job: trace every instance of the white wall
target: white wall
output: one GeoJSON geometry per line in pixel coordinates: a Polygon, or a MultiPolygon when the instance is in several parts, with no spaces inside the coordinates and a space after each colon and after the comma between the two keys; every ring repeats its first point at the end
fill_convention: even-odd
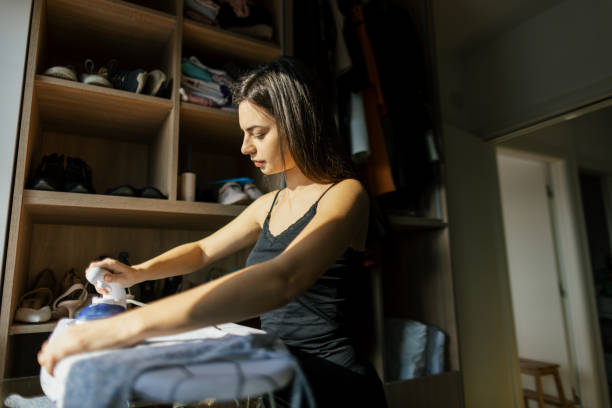
{"type": "Polygon", "coordinates": [[[0,90],[0,154],[0,257],[2,264],[1,278],[4,271],[4,257],[6,245],[8,218],[10,207],[14,166],[22,93],[22,89],[31,11],[31,0],[1,0],[0,5],[0,90]]]}
{"type": "Polygon", "coordinates": [[[495,153],[494,148],[474,136],[447,125],[443,128],[450,243],[458,326],[460,363],[464,383],[465,403],[468,408],[499,408],[522,407],[522,402],[517,398],[520,387],[520,380],[507,266],[495,153]]]}
{"type": "Polygon", "coordinates": [[[503,129],[514,128],[519,124],[544,117],[612,94],[612,53],[608,51],[612,36],[612,25],[609,20],[612,15],[612,2],[604,0],[566,0],[525,21],[469,55],[463,56],[446,66],[462,79],[453,87],[441,86],[442,105],[449,120],[463,117],[464,128],[480,136],[492,135],[503,129]],[[463,108],[457,107],[453,100],[463,100],[463,108]]]}

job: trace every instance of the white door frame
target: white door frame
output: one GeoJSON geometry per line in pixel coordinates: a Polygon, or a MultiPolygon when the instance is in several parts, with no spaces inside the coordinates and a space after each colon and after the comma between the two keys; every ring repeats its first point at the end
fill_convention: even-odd
{"type": "MultiPolygon", "coordinates": [[[[552,209],[554,230],[557,251],[559,255],[559,266],[560,280],[568,294],[563,300],[567,321],[570,356],[574,369],[572,381],[581,397],[582,406],[586,408],[609,407],[609,398],[605,370],[603,349],[601,341],[593,278],[588,249],[588,244],[578,177],[578,169],[573,158],[520,150],[497,146],[498,152],[524,158],[547,162],[550,167],[550,177],[555,198],[552,209]]],[[[570,390],[565,390],[567,394],[571,396],[570,390]]]]}

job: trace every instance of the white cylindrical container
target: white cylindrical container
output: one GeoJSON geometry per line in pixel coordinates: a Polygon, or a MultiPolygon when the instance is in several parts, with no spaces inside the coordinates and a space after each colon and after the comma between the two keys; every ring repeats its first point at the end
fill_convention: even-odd
{"type": "Polygon", "coordinates": [[[181,174],[181,180],[180,199],[186,201],[195,201],[196,183],[196,174],[192,172],[185,172],[181,174]]]}

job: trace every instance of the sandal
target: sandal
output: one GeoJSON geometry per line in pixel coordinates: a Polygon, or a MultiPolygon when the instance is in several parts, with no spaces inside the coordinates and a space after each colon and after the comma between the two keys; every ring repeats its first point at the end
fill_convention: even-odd
{"type": "Polygon", "coordinates": [[[55,295],[56,281],[53,273],[51,269],[46,268],[39,272],[36,277],[32,286],[32,289],[27,292],[19,299],[17,309],[15,313],[15,320],[20,322],[31,323],[42,323],[51,319],[51,310],[50,305],[55,295]]]}
{"type": "Polygon", "coordinates": [[[76,274],[74,268],[73,268],[65,274],[62,284],[62,294],[53,302],[51,310],[53,320],[63,317],[73,318],[77,309],[83,305],[87,299],[88,293],[82,279],[76,274]]]}

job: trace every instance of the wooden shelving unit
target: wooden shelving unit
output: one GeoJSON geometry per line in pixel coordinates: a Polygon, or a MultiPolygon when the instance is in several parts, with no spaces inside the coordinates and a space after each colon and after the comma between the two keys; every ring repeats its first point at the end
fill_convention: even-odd
{"type": "MultiPolygon", "coordinates": [[[[199,239],[240,214],[244,207],[201,202],[183,202],[178,199],[179,158],[185,145],[190,145],[198,184],[233,177],[249,176],[260,182],[259,174],[239,152],[242,138],[236,113],[180,101],[181,59],[196,54],[204,64],[220,68],[226,61],[247,66],[269,61],[282,53],[279,29],[288,18],[281,15],[284,0],[262,0],[276,21],[274,41],[266,42],[214,28],[183,18],[183,0],[34,0],[22,106],[21,123],[0,316],[0,376],[11,377],[17,364],[32,357],[13,352],[24,336],[46,336],[57,323],[21,324],[13,321],[18,299],[27,289],[32,277],[45,266],[54,270],[58,279],[70,268],[81,269],[101,254],[115,255],[119,250],[129,251],[133,264],[187,241],[199,239]],[[92,58],[98,67],[115,58],[123,69],[162,69],[174,83],[169,98],[142,95],[43,76],[44,71],[52,65],[72,65],[81,73],[85,58],[92,58]],[[91,166],[97,195],[29,190],[29,180],[43,156],[54,152],[82,158],[91,166]],[[169,198],[166,200],[104,195],[109,188],[126,183],[138,188],[153,185],[169,198]]],[[[406,400],[417,406],[461,408],[461,380],[444,188],[433,202],[443,203],[424,217],[389,214],[392,233],[383,246],[383,260],[373,275],[372,288],[375,300],[374,359],[379,372],[384,378],[384,317],[397,317],[415,319],[441,328],[447,335],[447,373],[405,381],[384,381],[390,407],[403,406],[406,400]]],[[[235,267],[244,262],[241,253],[227,262],[235,267]]],[[[292,44],[285,43],[283,49],[291,49],[292,44]]]]}
{"type": "MultiPolygon", "coordinates": [[[[257,172],[240,152],[242,137],[235,112],[180,102],[181,58],[196,55],[205,64],[217,69],[227,62],[246,67],[268,61],[281,54],[279,29],[275,26],[275,38],[269,43],[183,19],[183,0],[35,0],[33,6],[12,206],[0,319],[0,375],[11,378],[15,365],[33,359],[18,346],[23,335],[43,336],[54,329],[56,322],[25,324],[13,321],[18,299],[27,289],[34,275],[43,268],[50,267],[59,281],[69,268],[80,270],[103,253],[114,257],[120,251],[129,251],[131,263],[142,261],[180,244],[202,238],[237,216],[246,207],[208,202],[187,202],[178,200],[179,157],[181,146],[188,144],[194,148],[194,166],[199,184],[219,179],[248,176],[257,179],[257,172]],[[96,70],[115,58],[120,69],[161,69],[172,82],[170,97],[156,97],[45,76],[44,71],[53,65],[72,65],[78,73],[84,72],[84,60],[93,59],[96,70]],[[29,183],[42,158],[52,153],[81,158],[91,167],[96,194],[80,194],[57,191],[29,190],[29,183]],[[168,198],[156,199],[105,195],[108,189],[127,183],[137,188],[154,185],[168,198]]],[[[264,2],[276,22],[283,21],[281,0],[264,2]]],[[[242,265],[246,254],[240,253],[224,261],[228,268],[242,265]]],[[[37,373],[38,367],[32,367],[32,375],[37,373]]]]}

